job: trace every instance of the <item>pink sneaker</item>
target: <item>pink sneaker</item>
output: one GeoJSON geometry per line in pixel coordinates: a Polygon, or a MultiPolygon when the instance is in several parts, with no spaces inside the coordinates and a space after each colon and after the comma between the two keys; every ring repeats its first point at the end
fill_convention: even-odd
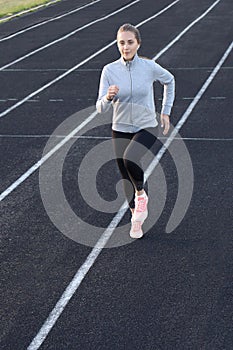
{"type": "Polygon", "coordinates": [[[148,211],[147,207],[148,199],[146,192],[145,191],[142,195],[138,196],[136,194],[135,199],[135,208],[133,216],[134,221],[141,221],[142,224],[148,216],[148,211]]]}
{"type": "Polygon", "coordinates": [[[134,221],[132,218],[131,220],[131,224],[130,237],[136,239],[140,238],[144,235],[143,234],[142,227],[141,229],[142,223],[139,221],[134,221]]]}

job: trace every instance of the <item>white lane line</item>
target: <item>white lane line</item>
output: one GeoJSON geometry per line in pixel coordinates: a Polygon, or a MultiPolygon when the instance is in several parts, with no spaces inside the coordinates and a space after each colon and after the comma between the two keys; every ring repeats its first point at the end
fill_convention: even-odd
{"type": "Polygon", "coordinates": [[[151,21],[151,20],[156,18],[172,7],[181,0],[177,0],[173,2],[157,13],[140,22],[140,23],[136,25],[137,28],[145,24],[149,21],[151,21]]]}
{"type": "Polygon", "coordinates": [[[39,332],[28,347],[27,350],[35,350],[39,349],[42,344],[60,316],[74,294],[87,274],[90,269],[93,265],[107,243],[115,229],[123,217],[127,210],[126,203],[124,203],[109,225],[100,238],[92,250],[69,284],[58,301],[54,308],[49,315],[39,332]]]}
{"type": "MultiPolygon", "coordinates": [[[[69,69],[63,68],[47,68],[49,69],[43,68],[39,69],[21,68],[11,68],[9,69],[4,69],[4,72],[51,72],[62,71],[66,71],[69,69]]],[[[168,69],[173,70],[206,70],[211,71],[215,68],[213,67],[168,67],[168,69]]],[[[77,69],[77,72],[88,71],[100,71],[103,69],[99,68],[83,68],[81,69],[77,69]]],[[[221,70],[228,70],[233,69],[233,67],[221,67],[221,70]]]]}
{"type": "MultiPolygon", "coordinates": [[[[45,135],[47,134],[41,135],[32,135],[28,134],[22,135],[18,134],[20,135],[14,134],[16,135],[10,134],[2,134],[1,136],[0,134],[0,138],[56,138],[62,138],[62,139],[66,137],[66,135],[45,135]]],[[[85,135],[87,136],[81,135],[79,136],[72,136],[70,139],[107,139],[111,139],[111,137],[107,136],[95,136],[89,135],[91,136],[85,135]]]]}
{"type": "Polygon", "coordinates": [[[136,0],[131,3],[113,12],[98,19],[88,23],[65,35],[45,45],[38,48],[39,49],[34,50],[23,56],[22,56],[15,60],[1,67],[0,66],[0,71],[4,70],[4,69],[9,67],[24,60],[25,59],[30,57],[36,54],[37,53],[42,51],[64,40],[65,40],[83,30],[97,23],[105,20],[113,16],[129,7],[130,7],[137,3],[141,1],[142,0],[136,0]]]}
{"type": "MultiPolygon", "coordinates": [[[[24,139],[33,138],[37,139],[38,138],[46,138],[63,139],[67,136],[65,135],[52,135],[52,136],[48,134],[34,135],[26,134],[22,135],[18,134],[0,134],[0,138],[16,138],[14,139],[20,138],[24,139]]],[[[174,137],[173,140],[195,141],[204,141],[217,142],[221,141],[225,142],[226,141],[233,141],[233,138],[218,138],[198,137],[174,137]]],[[[85,139],[90,140],[88,139],[99,140],[107,140],[112,138],[109,136],[103,136],[85,135],[87,136],[81,135],[79,136],[75,135],[77,136],[73,136],[69,139],[85,139]]],[[[166,137],[158,137],[159,140],[164,140],[169,139],[166,137]]]]}
{"type": "MultiPolygon", "coordinates": [[[[213,67],[169,67],[169,69],[176,70],[204,70],[211,71],[215,68],[213,67]]],[[[228,69],[226,70],[233,69],[233,67],[227,66],[223,67],[221,67],[221,70],[228,69]]]]}
{"type": "Polygon", "coordinates": [[[43,4],[32,8],[27,10],[22,11],[7,17],[5,17],[1,19],[0,18],[0,23],[14,18],[19,16],[30,12],[52,4],[57,2],[61,0],[54,0],[47,3],[43,4]]]}
{"type": "MultiPolygon", "coordinates": [[[[223,100],[228,98],[224,96],[213,96],[212,97],[208,97],[205,99],[219,100],[223,100]]],[[[8,98],[6,99],[0,99],[0,102],[15,101],[19,101],[19,99],[17,98],[8,98]]],[[[63,102],[66,101],[62,98],[54,98],[47,101],[52,102],[63,102]]],[[[176,100],[192,100],[195,98],[193,97],[183,97],[181,98],[177,97],[176,100]]],[[[27,102],[40,102],[39,98],[35,99],[31,99],[26,101],[27,102]]],[[[91,101],[95,101],[95,99],[93,98],[89,98],[86,100],[91,101]]],[[[162,98],[160,97],[156,99],[162,102],[162,98]]],[[[82,101],[83,100],[79,98],[75,99],[78,101],[82,101]]]]}
{"type": "Polygon", "coordinates": [[[184,124],[203,95],[213,80],[223,64],[229,55],[232,50],[233,46],[233,40],[231,43],[220,60],[217,64],[214,69],[200,89],[196,95],[194,99],[188,107],[176,125],[174,129],[169,137],[155,158],[151,163],[147,170],[150,175],[154,169],[163,155],[164,154],[174,138],[178,133],[181,128],[184,124]]]}
{"type": "MultiPolygon", "coordinates": [[[[209,97],[209,99],[218,100],[223,100],[227,98],[228,97],[222,96],[211,96],[213,97],[209,97]]],[[[180,99],[185,100],[192,100],[195,98],[193,97],[183,97],[180,99]]],[[[208,97],[207,98],[208,100],[208,97]]]]}
{"type": "Polygon", "coordinates": [[[182,138],[178,137],[179,138],[173,138],[177,140],[181,139],[187,141],[204,141],[209,142],[207,141],[214,142],[222,142],[222,141],[224,142],[233,141],[233,138],[203,138],[205,137],[200,138],[196,137],[197,138],[193,137],[189,137],[191,138],[186,137],[182,138]]]}
{"type": "MultiPolygon", "coordinates": [[[[21,68],[16,68],[14,69],[4,69],[4,72],[47,72],[68,71],[68,68],[62,68],[40,69],[21,68]]],[[[95,71],[101,71],[101,68],[96,68],[90,69],[92,68],[87,68],[85,69],[78,69],[77,72],[88,71],[92,72],[95,71]]]]}
{"type": "MultiPolygon", "coordinates": [[[[15,33],[0,39],[0,42],[2,42],[13,38],[19,35],[36,28],[48,23],[54,21],[58,20],[66,16],[70,15],[79,11],[85,8],[93,5],[97,3],[102,0],[94,0],[96,1],[92,1],[92,2],[85,5],[77,8],[64,14],[54,17],[34,25],[27,28],[19,31],[15,33]]],[[[59,1],[61,0],[57,0],[55,1],[59,1]]],[[[18,16],[19,14],[15,15],[18,16]]],[[[27,11],[28,12],[32,10],[27,11]]]]}
{"type": "MultiPolygon", "coordinates": [[[[8,114],[12,111],[20,106],[33,97],[46,89],[59,81],[74,71],[78,68],[82,66],[93,58],[97,56],[112,46],[116,43],[116,39],[110,43],[90,56],[68,70],[56,78],[44,85],[40,88],[28,95],[20,101],[14,105],[10,107],[4,111],[0,113],[0,118],[1,118],[8,114]]],[[[149,21],[155,18],[166,11],[178,2],[181,0],[176,0],[168,6],[158,13],[147,19],[147,21],[149,21]]],[[[145,20],[137,25],[138,26],[142,25],[143,24],[147,22],[145,20]]]]}
{"type": "Polygon", "coordinates": [[[172,46],[188,31],[197,23],[207,15],[221,0],[217,0],[200,16],[191,23],[178,35],[162,50],[155,56],[154,55],[153,59],[156,60],[172,46]]]}
{"type": "MultiPolygon", "coordinates": [[[[32,341],[27,350],[37,350],[44,341],[67,305],[72,297],[79,287],[81,283],[93,265],[110,238],[115,229],[128,209],[126,201],[121,207],[90,253],[81,267],[80,267],[60,298],[37,334],[32,341]]],[[[145,172],[145,181],[150,176],[175,137],[189,116],[216,75],[231,51],[233,46],[233,42],[232,42],[215,68],[196,95],[193,101],[182,116],[165,143],[153,160],[145,172]]]]}
{"type": "Polygon", "coordinates": [[[65,144],[78,132],[90,122],[92,121],[97,114],[96,110],[83,122],[69,134],[60,142],[36,163],[30,168],[21,176],[10,186],[3,192],[1,193],[0,198],[0,202],[6,197],[23,182],[32,174],[46,161],[65,144]]]}
{"type": "MultiPolygon", "coordinates": [[[[1,99],[0,102],[2,102],[15,101],[13,102],[20,100],[17,98],[9,98],[5,99],[1,99]]],[[[35,100],[31,99],[26,102],[40,102],[39,99],[33,99],[35,100]]]]}

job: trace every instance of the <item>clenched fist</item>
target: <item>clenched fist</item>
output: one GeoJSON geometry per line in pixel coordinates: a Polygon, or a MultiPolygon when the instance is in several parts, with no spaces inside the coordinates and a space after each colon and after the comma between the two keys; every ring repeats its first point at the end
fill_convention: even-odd
{"type": "Polygon", "coordinates": [[[107,100],[111,101],[115,97],[119,90],[118,86],[114,85],[110,85],[112,86],[109,86],[108,91],[106,95],[107,100]]]}

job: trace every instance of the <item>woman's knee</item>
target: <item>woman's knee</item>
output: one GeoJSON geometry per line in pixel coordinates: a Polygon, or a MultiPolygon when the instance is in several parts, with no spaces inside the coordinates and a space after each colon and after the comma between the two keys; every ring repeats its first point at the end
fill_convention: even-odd
{"type": "Polygon", "coordinates": [[[133,165],[132,161],[125,157],[123,159],[124,166],[126,170],[127,168],[127,171],[131,171],[129,170],[133,169],[134,165],[133,165]]]}
{"type": "Polygon", "coordinates": [[[123,159],[124,163],[124,166],[129,174],[134,177],[134,175],[136,175],[140,174],[140,177],[142,172],[142,171],[140,162],[138,161],[134,161],[130,159],[126,158],[123,159]]]}

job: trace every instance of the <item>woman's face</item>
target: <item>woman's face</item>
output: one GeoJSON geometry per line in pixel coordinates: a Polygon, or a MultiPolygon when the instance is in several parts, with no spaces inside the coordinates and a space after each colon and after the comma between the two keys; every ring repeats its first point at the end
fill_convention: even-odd
{"type": "Polygon", "coordinates": [[[117,42],[118,48],[122,57],[127,61],[132,60],[136,53],[140,45],[139,44],[136,38],[134,33],[130,31],[122,31],[124,32],[119,32],[117,38],[117,42]]]}

